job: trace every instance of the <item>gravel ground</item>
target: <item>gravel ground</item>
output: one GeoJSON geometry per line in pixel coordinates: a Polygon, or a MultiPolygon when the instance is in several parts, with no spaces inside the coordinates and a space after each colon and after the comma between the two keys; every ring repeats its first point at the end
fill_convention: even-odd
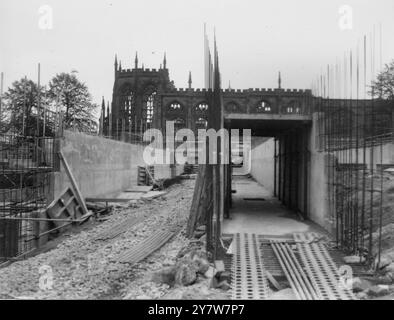
{"type": "Polygon", "coordinates": [[[167,194],[163,197],[137,204],[135,208],[119,208],[113,211],[106,221],[78,233],[69,235],[54,249],[22,261],[15,262],[7,267],[0,269],[0,298],[59,299],[137,299],[159,298],[167,294],[172,290],[168,286],[150,282],[150,277],[153,272],[174,263],[178,252],[188,244],[188,240],[183,236],[185,228],[159,250],[143,261],[132,266],[115,261],[124,251],[151,234],[160,228],[177,224],[186,225],[193,192],[194,180],[185,180],[180,184],[174,185],[167,189],[167,194]],[[146,220],[114,239],[103,241],[92,241],[96,235],[133,215],[143,215],[147,215],[146,220]]]}

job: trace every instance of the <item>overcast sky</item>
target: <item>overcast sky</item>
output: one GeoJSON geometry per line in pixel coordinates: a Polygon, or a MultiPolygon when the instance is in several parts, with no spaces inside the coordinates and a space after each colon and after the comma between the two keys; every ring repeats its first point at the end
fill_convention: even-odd
{"type": "Polygon", "coordinates": [[[208,33],[212,41],[215,26],[220,58],[223,87],[228,87],[229,79],[233,88],[277,87],[277,72],[282,71],[282,86],[289,88],[309,88],[321,69],[343,57],[345,50],[355,49],[364,34],[369,35],[381,22],[383,33],[382,62],[387,62],[394,58],[394,0],[270,0],[114,0],[0,0],[0,71],[4,72],[5,90],[13,81],[25,76],[37,79],[37,63],[41,62],[42,83],[47,83],[56,73],[77,70],[79,78],[87,84],[95,102],[100,103],[103,95],[107,99],[111,99],[114,76],[113,65],[115,52],[122,61],[122,66],[129,68],[133,65],[135,50],[146,68],[158,68],[163,58],[163,52],[167,51],[167,65],[176,86],[182,88],[187,87],[188,71],[192,71],[193,87],[203,87],[203,23],[207,23],[208,33]],[[353,28],[342,30],[339,9],[344,5],[350,5],[353,10],[353,28]],[[40,29],[43,14],[38,11],[44,5],[49,5],[53,11],[53,29],[40,29]]]}

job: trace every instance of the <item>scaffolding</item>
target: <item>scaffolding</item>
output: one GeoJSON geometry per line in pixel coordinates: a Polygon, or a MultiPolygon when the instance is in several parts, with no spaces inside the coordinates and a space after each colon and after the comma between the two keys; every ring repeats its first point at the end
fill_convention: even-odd
{"type": "Polygon", "coordinates": [[[38,232],[36,222],[29,218],[38,218],[40,212],[45,210],[51,195],[51,174],[55,168],[55,137],[38,137],[7,133],[0,135],[0,238],[0,262],[25,255],[36,248],[36,242],[35,233],[38,232]]]}
{"type": "Polygon", "coordinates": [[[320,150],[326,154],[327,191],[328,201],[331,218],[334,223],[337,245],[347,253],[360,255],[360,262],[365,260],[371,266],[376,260],[380,261],[381,249],[381,238],[383,219],[385,183],[390,173],[386,171],[390,167],[394,168],[394,163],[387,163],[384,155],[389,145],[393,143],[393,126],[392,117],[393,103],[382,99],[358,100],[347,100],[320,98],[318,102],[319,118],[319,142],[320,150]]]}

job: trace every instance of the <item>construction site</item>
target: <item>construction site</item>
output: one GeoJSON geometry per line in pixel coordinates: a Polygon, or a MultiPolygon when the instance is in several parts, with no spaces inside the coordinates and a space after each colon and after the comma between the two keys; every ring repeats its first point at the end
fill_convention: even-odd
{"type": "MultiPolygon", "coordinates": [[[[394,299],[394,99],[388,99],[374,86],[375,76],[383,66],[379,53],[379,29],[364,37],[356,50],[350,50],[335,64],[328,64],[308,89],[283,88],[280,71],[274,88],[222,89],[220,62],[226,51],[217,47],[216,36],[209,37],[204,26],[204,88],[194,89],[190,72],[187,89],[176,88],[170,76],[165,52],[159,69],[145,68],[136,52],[133,67],[125,68],[116,54],[113,66],[114,81],[111,101],[103,97],[96,131],[84,132],[66,121],[64,111],[46,109],[39,93],[29,121],[23,115],[14,126],[0,131],[0,299],[106,299],[299,300],[361,300],[394,299]],[[163,154],[168,161],[147,163],[147,155],[163,154]]],[[[2,74],[0,100],[4,95],[2,74]]],[[[40,84],[40,64],[38,70],[38,88],[40,84]]],[[[21,102],[26,108],[27,97],[21,102]]]]}

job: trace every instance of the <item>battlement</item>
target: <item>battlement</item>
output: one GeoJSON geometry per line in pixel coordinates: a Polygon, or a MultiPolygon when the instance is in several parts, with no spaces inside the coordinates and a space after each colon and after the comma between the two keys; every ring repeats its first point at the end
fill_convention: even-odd
{"type": "MultiPolygon", "coordinates": [[[[268,94],[289,94],[287,93],[296,94],[311,94],[311,89],[289,89],[267,88],[251,88],[249,89],[221,89],[222,93],[248,94],[257,94],[261,95],[268,94]]],[[[186,94],[199,93],[204,93],[211,92],[213,89],[197,88],[176,88],[169,91],[172,93],[186,94]]]]}
{"type": "Polygon", "coordinates": [[[122,74],[137,73],[157,73],[162,72],[166,70],[168,69],[161,69],[151,68],[153,69],[147,68],[136,68],[138,69],[133,68],[133,69],[128,68],[126,69],[122,69],[117,71],[118,74],[122,74]]]}
{"type": "Polygon", "coordinates": [[[310,94],[312,90],[308,89],[289,89],[269,88],[251,88],[247,89],[242,89],[244,90],[238,89],[222,89],[222,92],[227,93],[233,93],[252,94],[262,94],[283,93],[289,93],[306,94],[310,94]]]}
{"type": "Polygon", "coordinates": [[[191,93],[203,93],[212,92],[212,89],[198,88],[175,88],[177,89],[173,89],[169,92],[174,93],[178,93],[182,94],[191,93]]]}

